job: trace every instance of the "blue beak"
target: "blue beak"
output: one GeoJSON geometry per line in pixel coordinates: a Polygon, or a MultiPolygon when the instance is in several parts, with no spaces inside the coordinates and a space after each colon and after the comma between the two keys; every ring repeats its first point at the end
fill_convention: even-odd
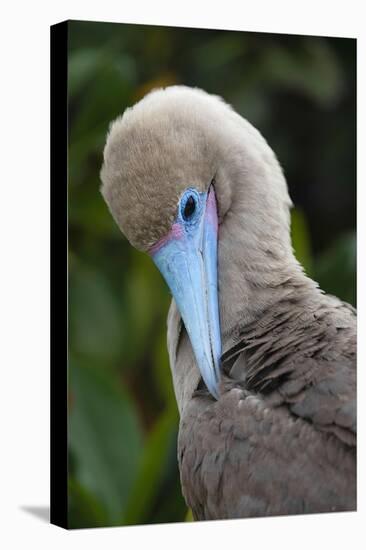
{"type": "Polygon", "coordinates": [[[214,190],[212,186],[208,193],[199,193],[194,189],[188,189],[181,200],[188,195],[191,202],[195,201],[194,215],[185,220],[180,207],[175,221],[169,234],[157,243],[150,251],[151,256],[162,274],[170,289],[176,302],[191,342],[199,370],[208,389],[213,396],[218,400],[219,393],[221,342],[218,301],[217,274],[217,251],[218,231],[217,210],[214,190]]]}

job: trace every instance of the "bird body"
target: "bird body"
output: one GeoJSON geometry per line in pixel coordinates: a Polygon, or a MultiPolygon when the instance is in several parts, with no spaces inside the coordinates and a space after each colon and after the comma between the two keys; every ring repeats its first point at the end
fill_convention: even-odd
{"type": "Polygon", "coordinates": [[[285,179],[276,157],[259,132],[221,100],[202,91],[178,86],[152,92],[111,126],[104,154],[102,192],[116,221],[134,246],[150,254],[166,280],[174,296],[168,318],[168,348],[175,392],[180,415],[178,454],[183,494],[196,519],[217,519],[346,510],[356,509],[356,331],[355,310],[334,297],[325,295],[305,273],[293,254],[290,235],[290,200],[285,179]]]}
{"type": "MultiPolygon", "coordinates": [[[[196,519],[230,518],[352,510],[356,508],[355,369],[355,346],[354,313],[348,306],[334,298],[320,295],[311,300],[300,296],[296,292],[290,303],[286,300],[264,314],[259,321],[240,329],[236,344],[229,347],[223,358],[222,368],[224,372],[220,400],[214,402],[206,390],[196,390],[181,411],[178,451],[183,493],[196,519]]],[[[195,362],[187,337],[184,332],[175,351],[170,345],[170,360],[175,361],[178,372],[182,363],[195,362]]],[[[171,332],[179,330],[173,304],[169,322],[171,332]]]]}

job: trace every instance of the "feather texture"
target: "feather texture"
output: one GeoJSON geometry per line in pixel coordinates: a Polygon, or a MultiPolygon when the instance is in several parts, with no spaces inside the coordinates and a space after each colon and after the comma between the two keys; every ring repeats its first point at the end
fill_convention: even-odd
{"type": "MultiPolygon", "coordinates": [[[[286,300],[265,313],[259,321],[241,328],[237,342],[224,353],[222,391],[221,399],[216,403],[204,388],[196,391],[182,413],[179,440],[179,458],[183,491],[196,519],[209,519],[354,510],[356,506],[356,379],[355,365],[356,345],[355,314],[354,309],[333,297],[317,293],[311,297],[298,293],[290,302],[286,300]]],[[[185,346],[181,337],[182,353],[185,346]]]]}

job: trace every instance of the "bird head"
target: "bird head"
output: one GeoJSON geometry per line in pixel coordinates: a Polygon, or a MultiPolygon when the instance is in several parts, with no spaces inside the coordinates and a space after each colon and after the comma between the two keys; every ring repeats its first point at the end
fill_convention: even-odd
{"type": "MultiPolygon", "coordinates": [[[[246,169],[253,163],[256,181],[267,178],[263,170],[267,161],[273,164],[274,155],[258,132],[219,98],[197,89],[180,86],[153,91],[111,124],[104,151],[104,162],[101,173],[103,195],[117,224],[133,246],[151,256],[171,290],[190,339],[198,368],[209,391],[217,399],[219,395],[221,340],[218,295],[218,233],[220,224],[230,212],[235,212],[235,186],[246,177],[246,169]],[[248,142],[246,164],[238,161],[242,156],[242,139],[248,142]]],[[[263,185],[251,185],[249,180],[246,191],[247,205],[252,206],[260,193],[263,207],[269,197],[263,185]]],[[[284,210],[288,209],[289,201],[281,172],[275,163],[286,202],[284,210]]],[[[254,241],[259,240],[258,215],[251,223],[254,241]]],[[[248,221],[253,209],[249,208],[248,221]]],[[[270,209],[276,209],[277,202],[270,209]]]]}

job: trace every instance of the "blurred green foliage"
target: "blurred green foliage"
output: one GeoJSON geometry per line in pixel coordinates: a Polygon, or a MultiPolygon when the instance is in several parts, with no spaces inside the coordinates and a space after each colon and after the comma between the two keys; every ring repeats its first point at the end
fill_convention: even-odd
{"type": "Polygon", "coordinates": [[[168,290],[149,258],[133,250],[115,225],[99,192],[103,147],[109,123],[152,88],[177,83],[200,87],[222,96],[261,131],[278,155],[286,174],[292,198],[296,206],[292,214],[292,235],[295,252],[308,274],[316,279],[321,288],[355,304],[355,44],[354,40],[83,22],[70,22],[69,28],[69,518],[71,527],[83,527],[193,520],[181,495],[176,454],[178,418],[166,350],[166,316],[170,300],[168,290]]]}

